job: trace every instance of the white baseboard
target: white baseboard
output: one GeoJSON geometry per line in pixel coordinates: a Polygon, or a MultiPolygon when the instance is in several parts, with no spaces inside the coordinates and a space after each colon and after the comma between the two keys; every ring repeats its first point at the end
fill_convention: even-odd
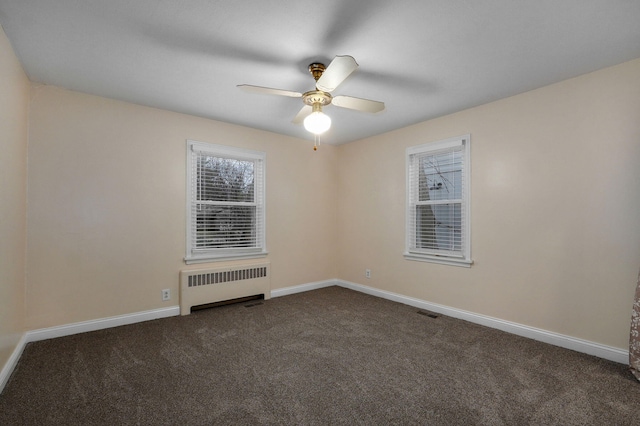
{"type": "Polygon", "coordinates": [[[171,307],[163,308],[110,317],[58,326],[47,328],[28,331],[26,334],[27,343],[37,341],[104,329],[114,327],[167,317],[176,316],[180,313],[179,306],[173,306],[171,307]]]}
{"type": "Polygon", "coordinates": [[[0,371],[0,393],[2,392],[12,373],[15,368],[27,342],[26,339],[26,332],[19,340],[14,350],[9,358],[6,363],[0,371]]]}
{"type": "Polygon", "coordinates": [[[336,284],[342,287],[423,309],[497,329],[528,338],[601,358],[628,365],[629,352],[621,349],[592,342],[520,324],[441,305],[394,293],[342,280],[335,280],[336,284]]]}
{"type": "Polygon", "coordinates": [[[271,298],[278,297],[319,289],[332,286],[339,285],[337,280],[333,279],[334,280],[327,280],[315,282],[282,288],[271,291],[271,298]]]}

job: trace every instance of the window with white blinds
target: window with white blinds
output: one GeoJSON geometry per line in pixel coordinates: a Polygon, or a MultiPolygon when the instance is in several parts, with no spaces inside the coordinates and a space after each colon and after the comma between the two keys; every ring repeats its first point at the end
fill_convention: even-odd
{"type": "Polygon", "coordinates": [[[407,148],[407,201],[406,248],[405,257],[410,260],[421,260],[454,265],[468,266],[472,263],[470,253],[470,135],[440,141],[407,148]]]}
{"type": "Polygon", "coordinates": [[[257,257],[266,255],[265,240],[265,153],[187,140],[187,251],[185,259],[187,263],[257,257]]]}

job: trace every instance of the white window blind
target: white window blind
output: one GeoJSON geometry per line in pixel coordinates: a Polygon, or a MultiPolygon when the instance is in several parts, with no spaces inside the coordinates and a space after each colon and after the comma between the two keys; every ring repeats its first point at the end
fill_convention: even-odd
{"type": "Polygon", "coordinates": [[[265,221],[264,196],[265,154],[258,152],[192,141],[188,141],[187,164],[188,175],[187,236],[187,262],[265,256],[265,221]]]}
{"type": "Polygon", "coordinates": [[[438,261],[442,263],[457,264],[470,264],[469,217],[469,135],[409,148],[407,154],[407,244],[405,257],[414,260],[438,261]]]}

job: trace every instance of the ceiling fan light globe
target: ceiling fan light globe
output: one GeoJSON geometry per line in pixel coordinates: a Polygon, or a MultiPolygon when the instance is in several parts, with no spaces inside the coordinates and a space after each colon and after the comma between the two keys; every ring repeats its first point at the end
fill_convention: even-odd
{"type": "Polygon", "coordinates": [[[304,120],[304,126],[306,130],[314,134],[319,135],[325,132],[330,128],[331,124],[331,118],[325,114],[320,111],[316,111],[308,115],[304,120]]]}

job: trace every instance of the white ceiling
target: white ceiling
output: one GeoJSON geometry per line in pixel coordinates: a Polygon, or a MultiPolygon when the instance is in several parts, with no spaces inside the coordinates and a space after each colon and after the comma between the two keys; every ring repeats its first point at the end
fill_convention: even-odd
{"type": "Polygon", "coordinates": [[[314,0],[229,0],[0,0],[0,22],[31,81],[308,139],[313,137],[291,121],[302,105],[301,99],[244,93],[235,86],[242,83],[304,92],[313,88],[313,80],[307,70],[308,63],[320,61],[328,64],[335,55],[353,55],[361,67],[333,93],[384,101],[387,110],[374,115],[328,106],[324,111],[333,118],[333,128],[322,137],[322,143],[346,143],[557,82],[578,75],[640,57],[640,0],[401,0],[314,0]]]}

